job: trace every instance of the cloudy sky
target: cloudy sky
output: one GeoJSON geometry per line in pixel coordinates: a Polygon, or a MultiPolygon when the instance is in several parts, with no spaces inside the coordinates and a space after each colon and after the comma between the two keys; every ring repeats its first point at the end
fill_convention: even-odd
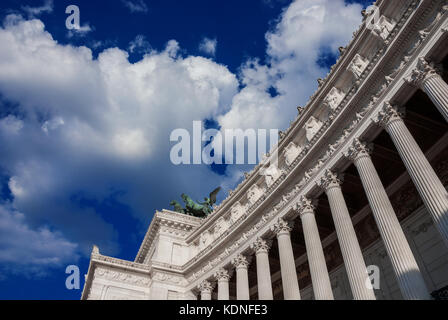
{"type": "Polygon", "coordinates": [[[98,244],[102,253],[133,261],[155,210],[168,208],[169,201],[186,192],[196,199],[201,199],[217,186],[223,186],[219,201],[240,182],[247,166],[173,165],[170,160],[170,133],[177,128],[192,130],[192,121],[201,120],[205,128],[265,128],[286,129],[297,114],[296,106],[305,104],[317,86],[316,79],[325,75],[338,56],[338,47],[346,45],[361,22],[361,11],[371,1],[317,0],[226,0],[164,0],[64,1],[38,0],[33,1],[1,0],[0,8],[0,299],[79,299],[81,291],[65,289],[66,265],[79,265],[82,274],[86,273],[92,244],[98,244]],[[76,4],[80,10],[80,30],[66,29],[66,8],[76,4]]]}

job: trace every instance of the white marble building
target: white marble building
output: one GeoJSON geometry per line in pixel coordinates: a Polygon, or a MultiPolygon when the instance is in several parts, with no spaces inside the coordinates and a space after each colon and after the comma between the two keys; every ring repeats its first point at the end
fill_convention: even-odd
{"type": "Polygon", "coordinates": [[[81,299],[239,299],[431,299],[431,294],[448,286],[448,71],[448,1],[434,0],[376,1],[381,16],[374,26],[366,26],[367,16],[325,79],[320,79],[318,89],[281,138],[277,146],[280,172],[268,181],[258,171],[269,166],[269,157],[260,163],[232,193],[204,220],[166,210],[156,212],[134,262],[126,261],[102,255],[96,246],[93,251],[81,299]],[[366,287],[366,266],[377,265],[380,272],[380,289],[366,287]]]}

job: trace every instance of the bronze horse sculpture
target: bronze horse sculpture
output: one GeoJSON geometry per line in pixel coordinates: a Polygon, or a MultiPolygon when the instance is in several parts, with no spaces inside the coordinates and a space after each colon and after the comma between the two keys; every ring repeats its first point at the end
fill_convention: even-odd
{"type": "Polygon", "coordinates": [[[218,193],[221,189],[221,187],[218,187],[209,194],[209,197],[205,197],[203,202],[196,202],[190,197],[184,193],[181,196],[181,197],[185,204],[185,208],[182,207],[181,204],[174,200],[170,202],[170,205],[174,207],[174,211],[184,214],[193,216],[203,218],[207,217],[213,210],[213,206],[216,202],[216,197],[218,193]]]}

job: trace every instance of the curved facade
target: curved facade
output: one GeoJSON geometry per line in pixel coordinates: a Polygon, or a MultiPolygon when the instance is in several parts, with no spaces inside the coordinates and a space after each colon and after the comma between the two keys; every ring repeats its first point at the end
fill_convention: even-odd
{"type": "Polygon", "coordinates": [[[190,217],[167,210],[156,212],[134,261],[126,261],[101,255],[97,246],[93,250],[82,299],[218,299],[222,300],[277,299],[431,299],[448,285],[448,59],[448,2],[439,0],[411,0],[389,1],[376,1],[380,15],[373,25],[367,26],[368,15],[346,47],[340,48],[341,56],[325,79],[319,79],[319,87],[305,107],[298,107],[298,114],[287,131],[281,133],[278,145],[206,219],[190,217]],[[268,179],[259,172],[273,165],[273,154],[278,154],[278,174],[268,179]]]}

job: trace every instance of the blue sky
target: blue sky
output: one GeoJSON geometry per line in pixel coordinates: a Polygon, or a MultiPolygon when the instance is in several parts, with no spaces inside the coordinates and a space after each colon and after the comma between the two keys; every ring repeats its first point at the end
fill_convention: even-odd
{"type": "Polygon", "coordinates": [[[361,21],[361,11],[370,1],[316,0],[269,0],[221,1],[199,0],[177,1],[170,0],[58,1],[25,1],[3,0],[0,5],[0,223],[0,299],[79,299],[81,291],[65,289],[66,265],[79,265],[82,274],[86,273],[92,244],[98,244],[102,253],[133,261],[155,209],[167,208],[169,201],[186,192],[196,199],[201,199],[217,186],[223,187],[219,201],[241,181],[243,174],[250,166],[173,165],[170,161],[170,132],[176,128],[191,130],[193,120],[202,120],[206,128],[285,129],[296,115],[296,106],[305,104],[317,86],[316,79],[325,75],[338,56],[338,47],[347,44],[361,21]],[[80,8],[82,31],[68,31],[65,26],[65,7],[74,4],[80,8]]]}

